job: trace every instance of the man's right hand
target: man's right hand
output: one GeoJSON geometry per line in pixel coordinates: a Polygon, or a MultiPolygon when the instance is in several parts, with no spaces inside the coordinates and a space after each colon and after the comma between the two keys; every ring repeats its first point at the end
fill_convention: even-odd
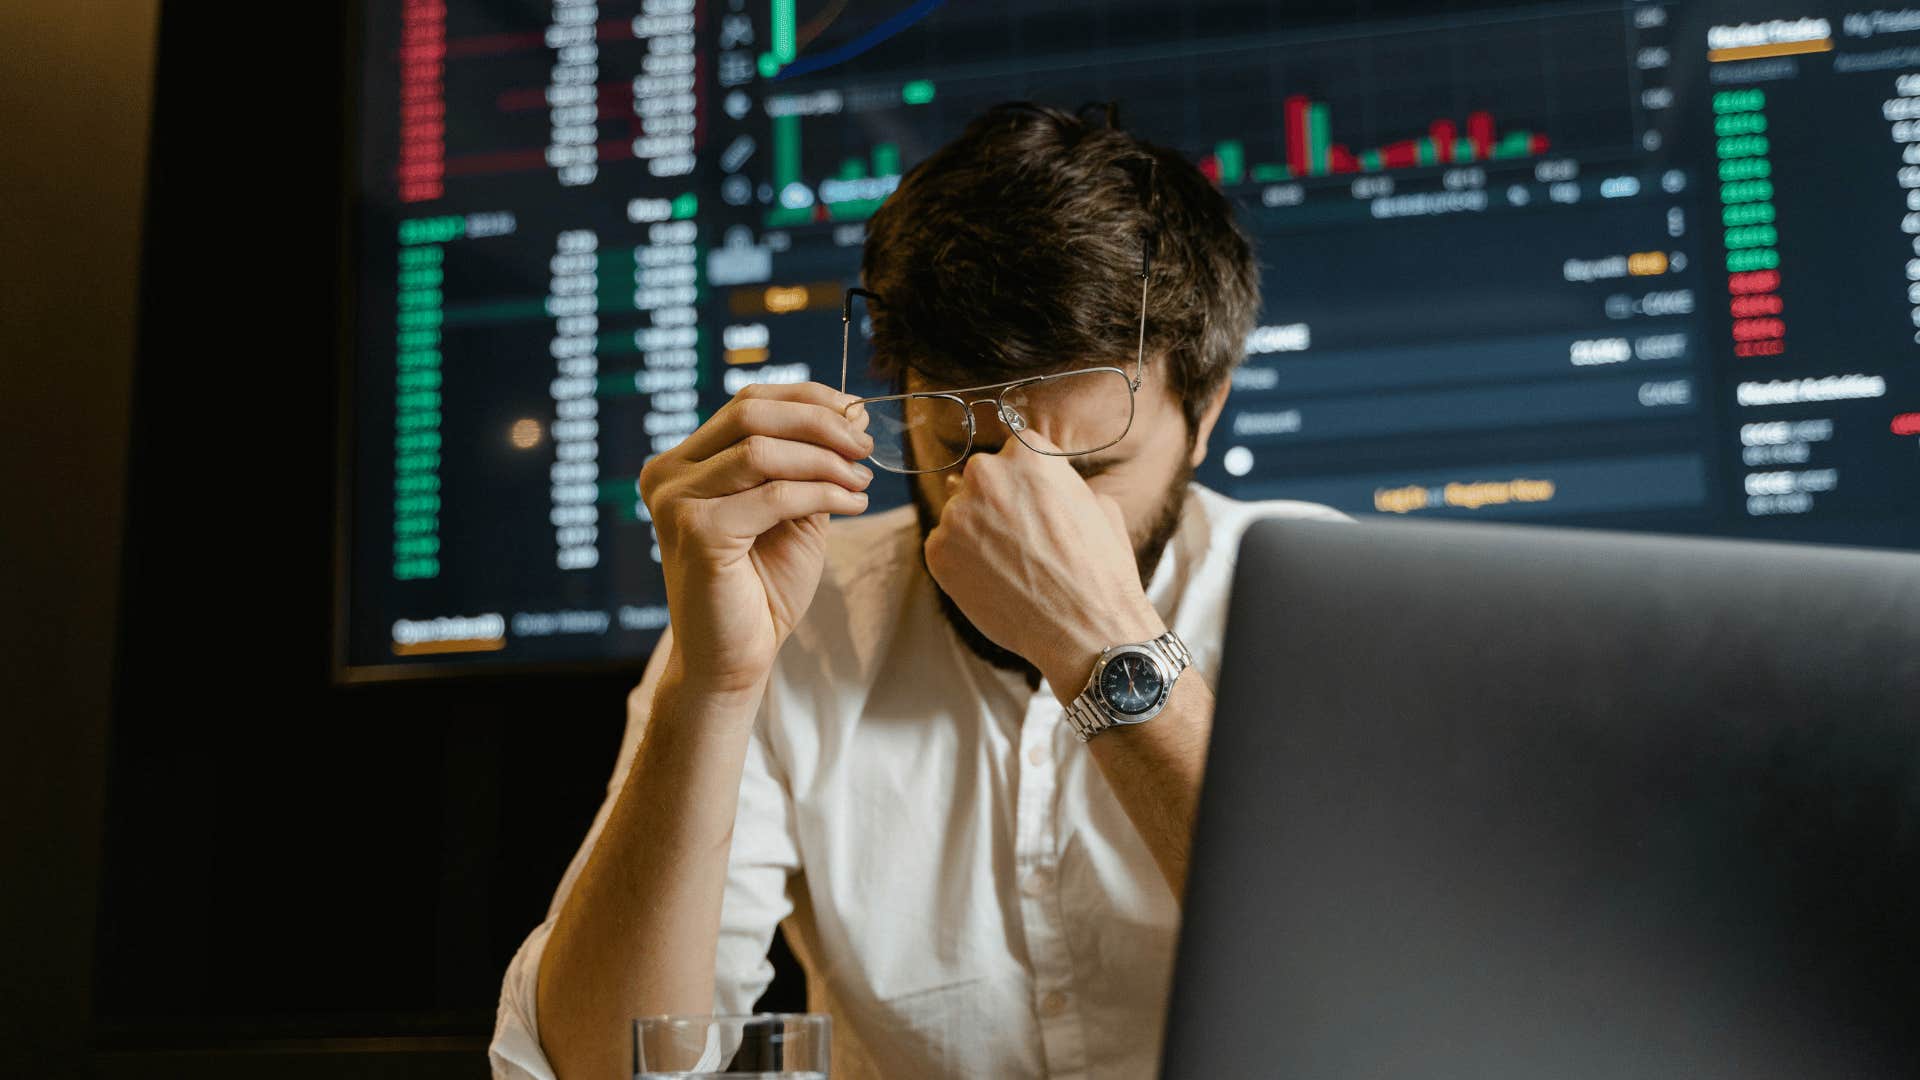
{"type": "Polygon", "coordinates": [[[812,602],[824,565],[826,520],[830,513],[853,515],[866,510],[872,472],[858,462],[872,450],[864,409],[849,418],[841,410],[856,399],[817,383],[747,386],[679,445],[646,463],[639,484],[660,544],[673,632],[674,661],[684,685],[712,695],[757,695],[779,649],[812,602]]]}

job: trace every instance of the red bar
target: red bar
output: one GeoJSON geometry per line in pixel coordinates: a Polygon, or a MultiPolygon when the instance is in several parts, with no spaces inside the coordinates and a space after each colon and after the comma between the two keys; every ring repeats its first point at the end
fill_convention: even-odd
{"type": "Polygon", "coordinates": [[[1777,339],[1762,340],[1739,342],[1735,344],[1735,355],[1744,358],[1775,356],[1784,354],[1784,341],[1777,339]]]}
{"type": "Polygon", "coordinates": [[[1473,111],[1467,117],[1468,137],[1473,144],[1475,159],[1481,161],[1490,159],[1494,141],[1494,123],[1491,114],[1485,111],[1473,111]]]}
{"type": "Polygon", "coordinates": [[[1549,147],[1550,143],[1548,137],[1543,134],[1534,134],[1530,137],[1529,146],[1529,153],[1534,154],[1544,153],[1549,147]]]}
{"type": "Polygon", "coordinates": [[[1286,146],[1288,166],[1293,176],[1297,178],[1306,176],[1310,174],[1308,117],[1309,99],[1304,95],[1292,95],[1285,99],[1286,146]]]}
{"type": "Polygon", "coordinates": [[[1457,131],[1455,124],[1449,119],[1441,118],[1430,123],[1429,133],[1434,145],[1437,159],[1440,163],[1449,163],[1453,160],[1457,131]]]}
{"type": "Polygon", "coordinates": [[[537,149],[463,155],[452,159],[447,163],[446,172],[449,176],[471,175],[478,173],[493,173],[537,169],[545,165],[544,147],[537,149]]]}
{"type": "Polygon", "coordinates": [[[1382,168],[1412,167],[1418,165],[1418,144],[1411,139],[1386,145],[1380,149],[1382,168]]]}
{"type": "Polygon", "coordinates": [[[1738,295],[1767,292],[1777,289],[1782,281],[1777,270],[1764,270],[1739,273],[1729,276],[1729,292],[1738,295]]]}
{"type": "Polygon", "coordinates": [[[1748,318],[1767,315],[1779,315],[1783,309],[1783,303],[1781,297],[1773,293],[1736,296],[1730,302],[1731,314],[1736,318],[1748,318]]]}
{"type": "Polygon", "coordinates": [[[1329,149],[1329,170],[1334,173],[1347,173],[1359,171],[1359,164],[1351,152],[1341,144],[1334,144],[1329,149]]]}
{"type": "Polygon", "coordinates": [[[1911,435],[1920,434],[1920,412],[1911,412],[1895,415],[1889,427],[1894,435],[1911,435]]]}
{"type": "MultiPolygon", "coordinates": [[[[545,108],[547,87],[516,88],[501,92],[496,98],[496,109],[503,112],[511,112],[545,108]]],[[[622,103],[621,114],[630,114],[632,106],[631,82],[614,80],[601,82],[595,85],[601,101],[616,100],[622,103]],[[624,97],[618,97],[624,91],[624,97]]]]}
{"type": "Polygon", "coordinates": [[[448,57],[455,58],[499,54],[537,49],[544,46],[544,34],[539,32],[473,36],[454,39],[448,43],[448,57]]]}
{"type": "Polygon", "coordinates": [[[1733,336],[1736,341],[1748,342],[1766,339],[1784,337],[1785,331],[1784,321],[1778,318],[1760,317],[1734,320],[1733,336]]]}
{"type": "Polygon", "coordinates": [[[1208,154],[1198,162],[1197,167],[1210,182],[1217,185],[1221,182],[1221,169],[1216,155],[1208,154]]]}

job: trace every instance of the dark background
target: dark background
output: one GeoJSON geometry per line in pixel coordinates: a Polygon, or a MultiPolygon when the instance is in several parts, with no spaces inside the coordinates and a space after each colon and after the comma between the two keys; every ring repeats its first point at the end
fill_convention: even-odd
{"type": "MultiPolygon", "coordinates": [[[[158,0],[9,0],[0,6],[0,457],[0,603],[0,928],[0,1076],[478,1076],[503,966],[542,912],[604,789],[637,666],[598,673],[338,687],[329,679],[336,491],[342,162],[349,12],[320,4],[277,19],[230,5],[170,4],[162,25],[158,0]]],[[[1887,519],[1867,539],[1911,543],[1911,519],[1887,519]]],[[[800,1005],[790,976],[773,1005],[800,1005]]]]}
{"type": "Polygon", "coordinates": [[[87,1017],[92,929],[125,468],[136,289],[156,0],[11,0],[0,11],[0,313],[0,498],[0,774],[0,924],[6,935],[0,954],[0,1074],[12,1077],[77,1073],[87,1017]]]}
{"type": "Polygon", "coordinates": [[[604,791],[637,668],[589,676],[343,688],[329,682],[343,15],[319,6],[286,26],[221,5],[135,3],[10,1],[0,17],[6,165],[5,311],[6,625],[0,790],[8,948],[0,949],[0,1075],[481,1075],[501,973],[521,937],[535,924],[604,791]]]}

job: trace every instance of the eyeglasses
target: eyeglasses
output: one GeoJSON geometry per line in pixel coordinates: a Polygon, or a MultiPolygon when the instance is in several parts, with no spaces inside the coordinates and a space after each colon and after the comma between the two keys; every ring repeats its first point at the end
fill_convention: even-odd
{"type": "MultiPolygon", "coordinates": [[[[1134,396],[1144,377],[1144,338],[1151,241],[1143,249],[1136,363],[1131,376],[1118,367],[1102,366],[946,391],[906,393],[864,398],[847,405],[847,413],[864,406],[869,415],[868,432],[875,444],[869,460],[885,470],[904,474],[934,473],[960,466],[972,449],[976,432],[975,407],[986,403],[1017,439],[1034,451],[1056,457],[1084,456],[1117,444],[1129,431],[1135,413],[1134,396]]],[[[849,343],[854,296],[864,297],[869,304],[885,302],[876,292],[852,287],[844,294],[841,392],[846,393],[849,343]]]]}

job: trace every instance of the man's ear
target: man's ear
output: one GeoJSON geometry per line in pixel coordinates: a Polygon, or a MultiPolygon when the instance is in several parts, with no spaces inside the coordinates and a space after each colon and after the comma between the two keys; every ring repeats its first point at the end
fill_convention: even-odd
{"type": "Polygon", "coordinates": [[[1224,379],[1207,404],[1202,414],[1196,421],[1190,454],[1190,464],[1197,468],[1204,460],[1207,454],[1209,439],[1221,414],[1231,386],[1231,377],[1224,379]]]}

